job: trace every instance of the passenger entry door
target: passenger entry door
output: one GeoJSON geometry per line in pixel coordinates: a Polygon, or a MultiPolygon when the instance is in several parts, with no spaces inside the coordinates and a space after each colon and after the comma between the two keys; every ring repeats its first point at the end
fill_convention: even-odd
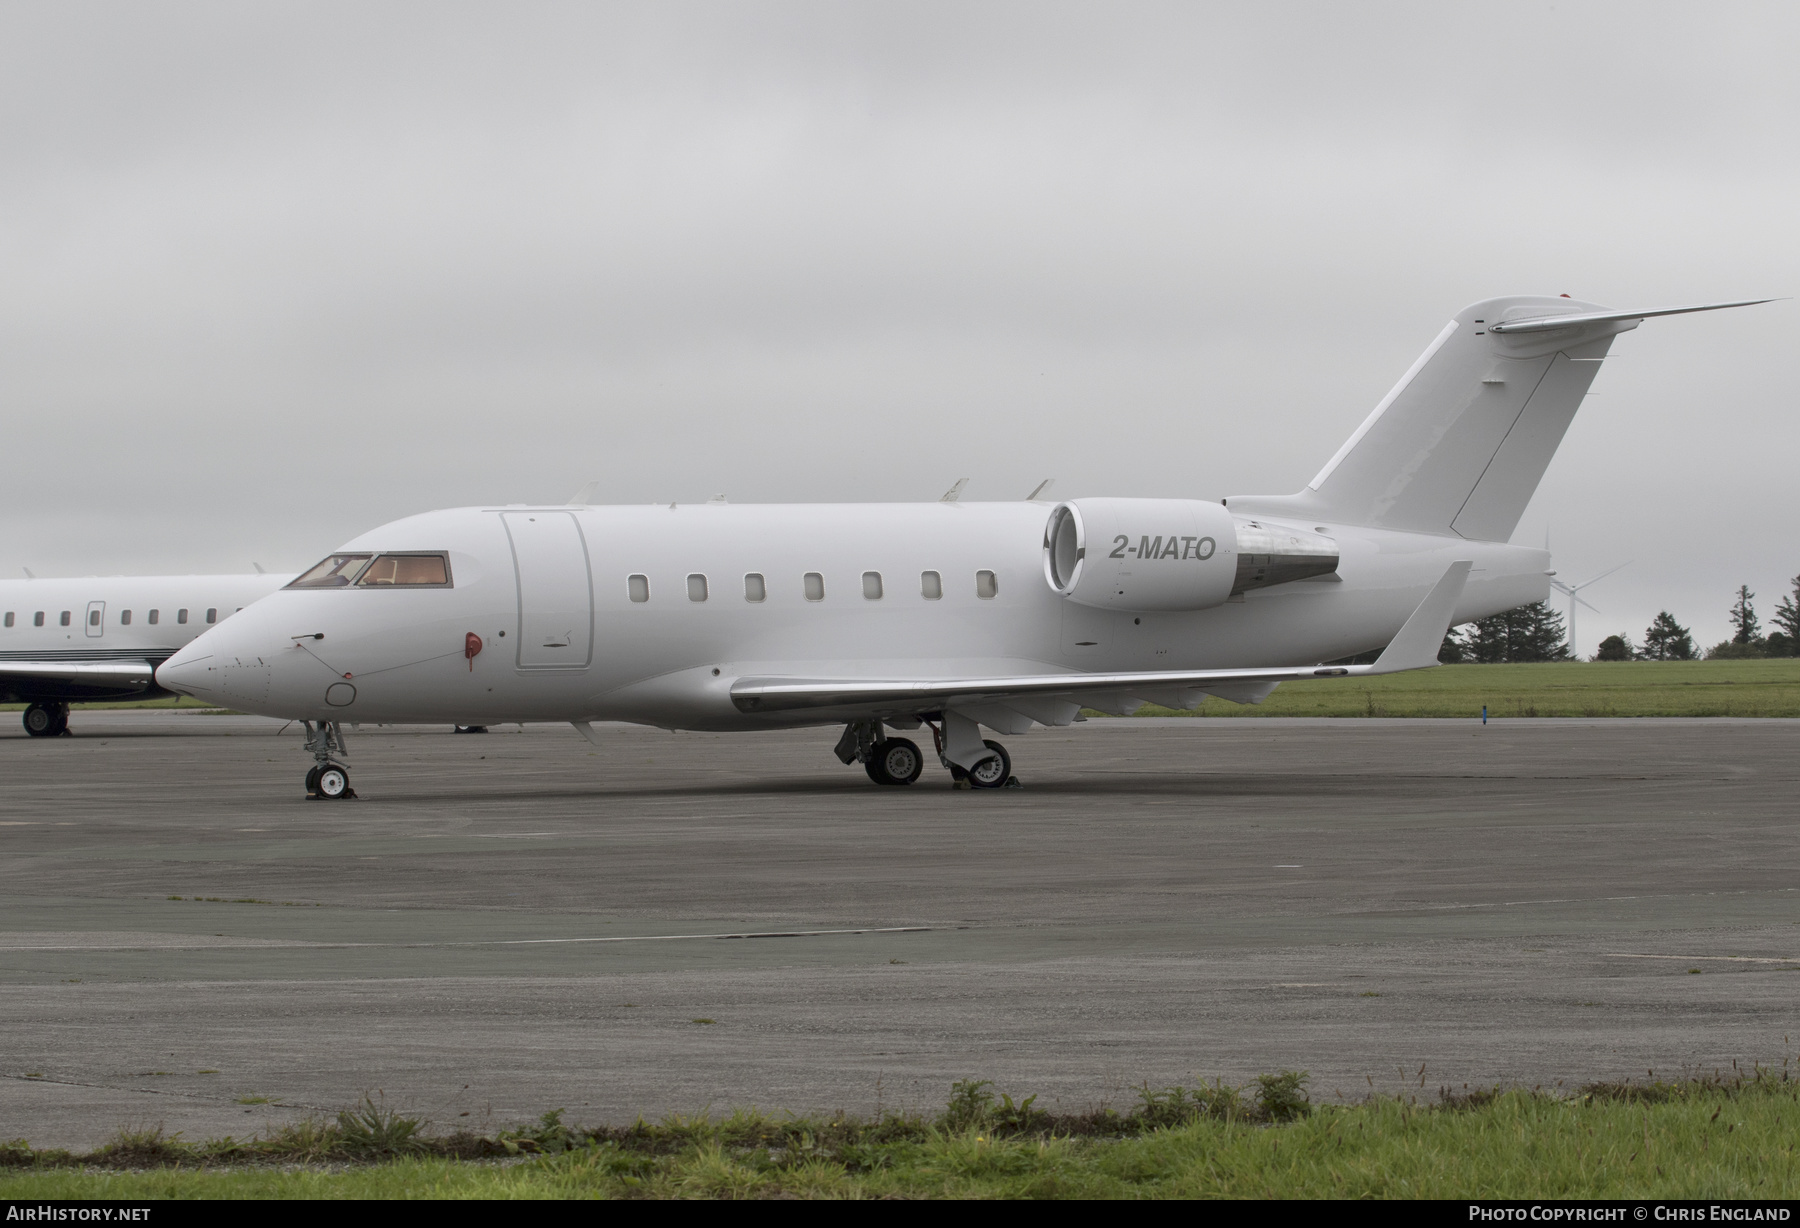
{"type": "Polygon", "coordinates": [[[593,616],[591,579],[585,541],[573,513],[558,511],[502,512],[514,557],[519,605],[517,664],[522,669],[581,669],[591,662],[593,616]]]}

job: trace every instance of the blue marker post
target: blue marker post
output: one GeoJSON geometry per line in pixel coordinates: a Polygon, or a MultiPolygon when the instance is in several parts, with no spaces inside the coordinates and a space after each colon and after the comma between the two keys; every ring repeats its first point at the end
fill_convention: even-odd
{"type": "Polygon", "coordinates": [[[1486,705],[1483,705],[1482,712],[1482,723],[1485,727],[1487,723],[1488,717],[1488,710],[1486,705]]]}

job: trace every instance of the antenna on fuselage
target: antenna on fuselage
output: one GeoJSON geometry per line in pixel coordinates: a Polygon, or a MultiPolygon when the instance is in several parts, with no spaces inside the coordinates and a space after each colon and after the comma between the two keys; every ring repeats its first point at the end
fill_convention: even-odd
{"type": "Polygon", "coordinates": [[[965,477],[958,479],[955,483],[941,498],[940,502],[951,503],[957,502],[962,491],[970,480],[965,477]]]}

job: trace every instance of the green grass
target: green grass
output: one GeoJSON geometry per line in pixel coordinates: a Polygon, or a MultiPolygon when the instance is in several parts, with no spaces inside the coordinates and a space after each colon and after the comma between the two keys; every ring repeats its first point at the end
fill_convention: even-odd
{"type": "Polygon", "coordinates": [[[1262,705],[1242,705],[1212,698],[1190,713],[1148,705],[1136,715],[1223,717],[1479,717],[1484,703],[1492,717],[1800,717],[1800,658],[1733,661],[1569,663],[1447,666],[1377,677],[1283,683],[1262,705]]]}
{"type": "Polygon", "coordinates": [[[947,1109],[935,1118],[778,1118],[752,1112],[599,1130],[574,1129],[553,1113],[517,1131],[433,1139],[418,1132],[418,1123],[368,1102],[330,1122],[302,1123],[263,1143],[184,1144],[149,1131],[124,1136],[90,1156],[35,1152],[19,1143],[0,1147],[0,1198],[668,1198],[672,1197],[977,1198],[1792,1198],[1799,1195],[1800,1086],[1770,1075],[1672,1084],[1590,1086],[1569,1099],[1521,1090],[1448,1096],[1433,1105],[1386,1097],[1349,1105],[1307,1104],[1300,1075],[1263,1076],[1253,1094],[1227,1087],[1149,1091],[1133,1112],[1057,1117],[973,1083],[959,1084],[947,1109]]]}

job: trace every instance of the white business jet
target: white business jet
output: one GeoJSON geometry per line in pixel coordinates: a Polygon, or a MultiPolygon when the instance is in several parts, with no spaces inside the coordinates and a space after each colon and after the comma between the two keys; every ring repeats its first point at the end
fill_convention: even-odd
{"type": "Polygon", "coordinates": [[[279,589],[293,578],[291,574],[260,574],[0,580],[0,702],[26,702],[23,722],[27,734],[52,737],[67,732],[70,703],[168,697],[154,682],[154,669],[184,646],[243,607],[279,589]]]}
{"type": "Polygon", "coordinates": [[[900,732],[928,728],[938,761],[974,788],[1000,788],[1012,777],[1008,752],[980,728],[1011,734],[1074,722],[1084,706],[1124,714],[1148,701],[1186,709],[1208,695],[1254,704],[1284,680],[1374,675],[1433,666],[1446,628],[1547,597],[1549,553],[1507,542],[1614,338],[1647,318],[1747,304],[1742,302],[1619,312],[1562,297],[1507,297],[1461,311],[1302,492],[1221,500],[1105,498],[997,503],[918,504],[475,507],[416,515],[369,532],[161,664],[156,677],[165,689],[306,724],[311,797],[350,796],[343,722],[569,722],[591,740],[594,719],[703,731],[841,724],[836,754],[885,786],[916,781],[927,756],[900,732]],[[1323,664],[1386,646],[1370,665],[1323,664]]]}

